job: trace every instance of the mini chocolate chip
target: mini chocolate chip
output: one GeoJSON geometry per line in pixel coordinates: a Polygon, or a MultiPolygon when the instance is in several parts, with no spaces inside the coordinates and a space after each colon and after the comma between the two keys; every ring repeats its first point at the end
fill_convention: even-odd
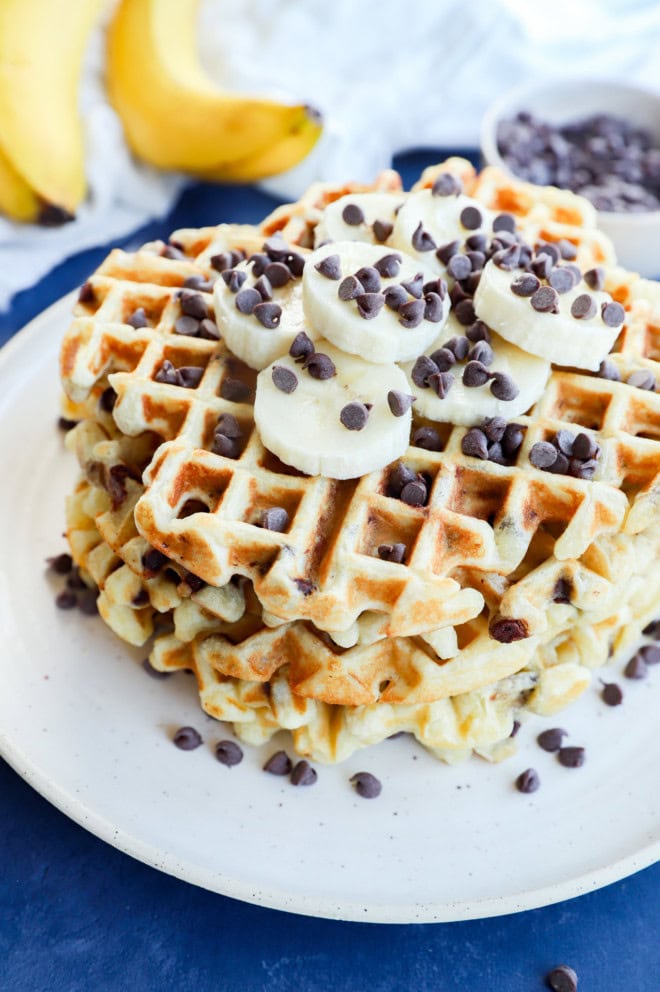
{"type": "Polygon", "coordinates": [[[397,390],[390,390],[387,395],[387,400],[390,411],[396,417],[401,417],[410,409],[416,397],[397,390]]]}
{"type": "Polygon", "coordinates": [[[597,310],[596,302],[590,294],[584,293],[574,298],[570,310],[572,316],[576,319],[582,319],[589,320],[596,316],[597,310]]]}
{"type": "Polygon", "coordinates": [[[502,439],[502,446],[504,454],[509,458],[513,458],[521,446],[524,438],[524,429],[518,424],[512,423],[507,426],[502,439]]]}
{"type": "Polygon", "coordinates": [[[463,361],[467,357],[470,346],[468,339],[463,336],[458,337],[454,336],[445,342],[444,347],[453,353],[457,361],[463,361]]]}
{"type": "Polygon", "coordinates": [[[189,726],[185,726],[178,729],[175,733],[172,739],[177,748],[188,751],[195,749],[202,744],[202,738],[198,731],[189,726]]]}
{"type": "Polygon", "coordinates": [[[77,604],[77,597],[75,593],[69,590],[64,590],[57,595],[55,599],[55,604],[58,609],[67,610],[73,609],[77,604]]]}
{"type": "Polygon", "coordinates": [[[408,294],[402,285],[393,285],[386,288],[384,294],[386,306],[395,312],[399,310],[400,306],[408,301],[408,294]]]}
{"type": "Polygon", "coordinates": [[[386,241],[392,233],[394,225],[389,222],[376,219],[373,224],[372,228],[376,241],[382,243],[386,241]]]}
{"type": "Polygon", "coordinates": [[[198,337],[208,340],[219,340],[220,336],[220,333],[215,322],[209,318],[208,318],[201,321],[199,325],[199,330],[198,337]]]}
{"type": "Polygon", "coordinates": [[[408,483],[416,480],[416,474],[402,462],[398,462],[390,473],[388,480],[388,494],[394,498],[399,498],[404,487],[408,483]]]}
{"type": "MultiPolygon", "coordinates": [[[[273,288],[280,288],[286,285],[290,280],[292,275],[287,265],[282,262],[273,262],[266,265],[263,275],[268,281],[273,288]]],[[[331,276],[329,278],[339,278],[340,274],[335,277],[331,276]]]]}
{"type": "Polygon", "coordinates": [[[355,299],[364,293],[364,288],[355,276],[351,275],[344,278],[340,284],[338,290],[339,299],[343,301],[349,301],[355,299]]]}
{"type": "Polygon", "coordinates": [[[296,358],[305,358],[314,353],[314,344],[307,334],[302,330],[295,337],[289,349],[289,356],[296,358]]]}
{"type": "Polygon", "coordinates": [[[273,366],[271,375],[273,383],[277,389],[287,394],[293,393],[296,389],[298,385],[298,378],[292,370],[284,366],[275,365],[273,366]]]}
{"type": "Polygon", "coordinates": [[[553,590],[552,601],[555,603],[570,604],[573,588],[570,579],[559,577],[556,582],[553,590]]]}
{"type": "Polygon", "coordinates": [[[436,323],[441,321],[444,313],[442,300],[438,294],[434,292],[430,292],[425,295],[424,300],[425,305],[424,312],[424,319],[432,323],[436,323]]]}
{"type": "Polygon", "coordinates": [[[577,248],[572,242],[566,239],[561,239],[557,242],[557,246],[560,252],[562,259],[567,260],[574,260],[577,256],[577,248]]]}
{"type": "Polygon", "coordinates": [[[457,253],[452,256],[447,264],[447,271],[454,279],[461,280],[466,278],[472,272],[472,265],[470,259],[464,254],[457,253]]]}
{"type": "Polygon", "coordinates": [[[98,609],[97,600],[99,595],[97,589],[86,588],[79,593],[77,603],[79,609],[84,615],[93,616],[98,614],[98,609]]]}
{"type": "Polygon", "coordinates": [[[573,450],[575,437],[570,431],[564,429],[560,429],[552,440],[552,442],[556,448],[570,458],[573,454],[573,450]]]}
{"type": "Polygon", "coordinates": [[[537,257],[545,255],[549,256],[552,260],[554,266],[560,261],[561,255],[560,250],[555,243],[547,242],[540,242],[535,246],[535,250],[537,257]]]}
{"type": "Polygon", "coordinates": [[[369,411],[365,405],[358,401],[354,401],[345,405],[340,412],[340,421],[345,428],[354,431],[360,431],[366,426],[368,419],[369,411]]]}
{"type": "Polygon", "coordinates": [[[416,273],[414,277],[402,282],[401,285],[408,293],[416,299],[421,299],[424,293],[424,281],[422,273],[416,273]]]}
{"type": "Polygon", "coordinates": [[[563,267],[558,266],[551,271],[549,277],[550,286],[556,290],[560,294],[564,294],[574,288],[574,280],[571,271],[563,267]]]}
{"type": "Polygon", "coordinates": [[[476,230],[482,226],[483,220],[480,210],[474,206],[470,206],[464,207],[460,214],[460,221],[463,227],[469,230],[476,230]]]}
{"type": "Polygon", "coordinates": [[[357,226],[365,222],[365,216],[361,208],[357,204],[349,203],[343,209],[342,214],[342,218],[347,225],[352,226],[357,226]]]}
{"type": "Polygon", "coordinates": [[[229,401],[241,403],[246,401],[249,397],[251,391],[249,386],[240,380],[228,377],[223,380],[220,389],[220,396],[224,399],[229,401]]]}
{"type": "Polygon", "coordinates": [[[607,380],[614,381],[621,381],[621,375],[616,365],[610,359],[604,359],[599,366],[598,376],[607,380]]]}
{"type": "Polygon", "coordinates": [[[454,383],[454,377],[450,372],[445,371],[431,374],[428,378],[428,386],[433,389],[440,399],[444,399],[454,383]]]}
{"type": "Polygon", "coordinates": [[[280,776],[289,775],[292,769],[292,761],[283,749],[274,753],[266,762],[263,766],[263,770],[273,775],[280,776]]]}
{"type": "Polygon", "coordinates": [[[606,326],[613,328],[617,327],[623,323],[625,319],[625,311],[622,305],[616,302],[606,302],[601,305],[601,317],[606,326]]]}
{"type": "Polygon", "coordinates": [[[203,367],[195,366],[182,366],[177,371],[177,384],[185,388],[196,389],[200,382],[205,371],[203,367]]]}
{"type": "Polygon", "coordinates": [[[527,624],[524,620],[504,617],[496,617],[490,624],[489,629],[489,633],[492,638],[502,643],[511,643],[515,641],[523,639],[529,636],[529,632],[527,624]]]}
{"type": "Polygon", "coordinates": [[[356,299],[356,302],[359,315],[366,320],[371,320],[378,316],[384,305],[385,301],[385,296],[378,292],[367,292],[359,295],[356,299]]]}
{"type": "Polygon", "coordinates": [[[200,320],[207,318],[209,315],[209,310],[206,302],[200,293],[189,290],[183,290],[180,295],[180,304],[183,314],[200,320]]]}
{"type": "Polygon", "coordinates": [[[470,428],[461,440],[461,449],[464,455],[478,458],[484,460],[488,459],[488,447],[487,438],[484,432],[478,428],[470,428]]]}
{"type": "Polygon", "coordinates": [[[479,341],[485,341],[489,344],[491,340],[489,328],[487,326],[482,320],[478,319],[465,330],[465,335],[470,342],[475,343],[479,341]]]}
{"type": "Polygon", "coordinates": [[[509,213],[499,213],[494,219],[492,225],[492,230],[496,232],[503,231],[507,231],[511,233],[515,233],[516,227],[515,219],[513,215],[509,213]]]}
{"type": "Polygon", "coordinates": [[[190,316],[181,316],[175,320],[174,327],[174,333],[185,336],[197,336],[200,328],[200,321],[197,319],[190,316]]]}
{"type": "Polygon", "coordinates": [[[485,252],[471,250],[466,252],[466,256],[470,261],[473,273],[479,273],[483,268],[487,259],[485,252]]]}
{"type": "Polygon", "coordinates": [[[229,438],[221,432],[217,432],[214,436],[211,448],[212,453],[225,457],[234,458],[238,456],[240,448],[237,440],[229,438]]]}
{"type": "Polygon", "coordinates": [[[551,728],[544,731],[538,735],[537,740],[538,745],[545,751],[551,753],[558,752],[562,746],[563,737],[567,735],[567,731],[561,728],[551,728]]]}
{"type": "Polygon", "coordinates": [[[255,307],[262,302],[262,296],[255,287],[241,289],[237,294],[235,300],[236,309],[241,313],[245,315],[251,315],[254,311],[255,307]]]}
{"type": "Polygon", "coordinates": [[[254,285],[254,289],[258,292],[263,302],[270,302],[273,298],[273,287],[265,274],[258,278],[254,285]]]}
{"type": "Polygon", "coordinates": [[[557,456],[555,461],[547,470],[554,474],[567,474],[569,470],[569,458],[561,452],[557,452],[557,456]]]}
{"type": "Polygon", "coordinates": [[[643,390],[654,391],[656,386],[654,374],[649,370],[639,369],[630,374],[626,380],[626,384],[643,390]]]}
{"type": "Polygon", "coordinates": [[[178,383],[177,371],[170,360],[165,359],[154,377],[155,381],[176,386],[178,383]]]}
{"type": "Polygon", "coordinates": [[[438,248],[435,253],[437,258],[442,264],[447,265],[450,259],[459,251],[461,242],[458,240],[453,240],[455,241],[448,242],[438,248]]]}
{"type": "Polygon", "coordinates": [[[254,253],[249,257],[248,261],[252,266],[252,274],[256,279],[264,273],[266,268],[270,263],[268,256],[264,253],[254,253]]]}
{"type": "Polygon", "coordinates": [[[295,252],[289,253],[286,258],[286,263],[291,274],[295,278],[301,278],[305,264],[305,258],[301,255],[295,252]]]}
{"type": "Polygon", "coordinates": [[[231,413],[224,412],[219,415],[214,430],[216,434],[220,433],[231,439],[236,439],[243,436],[243,431],[237,418],[231,413]]]}
{"type": "Polygon", "coordinates": [[[398,310],[399,318],[399,322],[404,328],[409,329],[417,327],[423,320],[426,307],[425,301],[415,299],[401,305],[398,310]]]}
{"type": "Polygon", "coordinates": [[[263,243],[263,250],[271,261],[285,261],[291,250],[284,240],[280,232],[278,232],[263,243]]]}
{"type": "Polygon", "coordinates": [[[576,768],[580,767],[585,763],[586,757],[586,752],[583,747],[575,746],[560,747],[558,754],[558,761],[563,767],[570,768],[576,768]]]}
{"type": "Polygon", "coordinates": [[[551,257],[547,255],[541,255],[540,257],[534,258],[530,264],[530,266],[534,274],[540,279],[548,279],[553,267],[553,262],[551,257]]]}
{"type": "Polygon", "coordinates": [[[497,442],[501,441],[505,433],[507,425],[505,419],[497,416],[490,418],[486,418],[481,425],[481,429],[490,442],[497,442]]]}
{"type": "Polygon", "coordinates": [[[427,497],[427,486],[420,480],[416,479],[405,484],[401,491],[400,499],[409,506],[422,506],[426,503],[427,497]]]}
{"type": "Polygon", "coordinates": [[[443,445],[439,434],[434,428],[423,426],[416,429],[413,433],[411,443],[415,446],[423,449],[437,452],[442,450],[443,445]]]}
{"type": "Polygon", "coordinates": [[[425,355],[422,355],[417,358],[412,369],[411,376],[414,383],[421,388],[427,388],[429,385],[429,377],[434,374],[440,371],[438,366],[433,359],[425,355]]]}
{"type": "Polygon", "coordinates": [[[531,298],[531,305],[537,312],[557,314],[559,311],[559,303],[557,291],[549,286],[542,286],[534,292],[531,298]]]}
{"type": "Polygon", "coordinates": [[[468,359],[471,361],[475,361],[479,362],[485,366],[489,366],[494,361],[494,355],[492,347],[486,341],[480,341],[473,345],[473,346],[468,353],[468,359]]]}
{"type": "Polygon", "coordinates": [[[297,786],[309,786],[313,784],[317,781],[317,771],[305,760],[300,760],[293,768],[290,774],[290,780],[292,785],[297,786]]]}
{"type": "Polygon", "coordinates": [[[160,551],[154,548],[149,548],[141,557],[141,564],[146,571],[153,572],[160,571],[168,561],[168,558],[160,551]]]}
{"type": "Polygon", "coordinates": [[[464,326],[472,325],[476,319],[476,314],[472,300],[468,298],[461,301],[454,306],[454,315],[460,324],[464,326]]]}
{"type": "MultiPolygon", "coordinates": [[[[402,259],[401,255],[394,253],[390,253],[375,262],[373,267],[383,278],[393,278],[399,274],[402,259]]],[[[361,277],[360,272],[357,275],[366,287],[361,277]]]]}
{"type": "Polygon", "coordinates": [[[642,632],[643,634],[652,638],[656,640],[660,639],[660,619],[649,622],[642,632]]]}
{"type": "Polygon", "coordinates": [[[220,274],[222,278],[232,293],[237,293],[247,279],[247,273],[242,270],[227,269],[220,274]]]}
{"type": "Polygon", "coordinates": [[[284,532],[287,528],[289,524],[289,516],[286,510],[280,507],[271,507],[262,511],[260,519],[260,526],[264,529],[277,532],[284,532]]]}
{"type": "Polygon", "coordinates": [[[422,221],[421,220],[413,233],[411,240],[413,248],[418,252],[422,253],[435,250],[437,246],[433,238],[428,232],[424,230],[422,221]]]}
{"type": "Polygon", "coordinates": [[[91,282],[87,281],[80,287],[78,294],[78,302],[83,303],[90,303],[95,302],[95,293],[91,282]]]}
{"type": "Polygon", "coordinates": [[[167,244],[160,252],[161,256],[167,259],[174,260],[180,260],[185,259],[185,254],[181,248],[174,244],[167,244]]]}
{"type": "Polygon", "coordinates": [[[113,410],[118,397],[116,391],[111,387],[107,387],[101,394],[99,398],[99,407],[106,412],[110,413],[113,410]]]}
{"type": "Polygon", "coordinates": [[[193,275],[186,278],[183,284],[184,288],[191,289],[202,292],[212,292],[213,288],[213,281],[200,274],[201,275],[193,275]]]}
{"type": "Polygon", "coordinates": [[[402,543],[398,543],[394,544],[387,544],[379,545],[378,550],[378,557],[384,560],[396,563],[403,563],[406,553],[406,545],[402,543]]]}
{"type": "Polygon", "coordinates": [[[263,302],[255,306],[253,313],[260,323],[267,329],[273,329],[278,328],[282,314],[282,309],[278,304],[263,302]]]}
{"type": "Polygon", "coordinates": [[[490,377],[488,370],[480,361],[469,361],[465,367],[462,377],[463,384],[467,387],[478,387],[487,382],[490,377]]]}
{"type": "Polygon", "coordinates": [[[601,693],[601,697],[608,706],[617,706],[621,704],[623,700],[623,692],[618,684],[614,683],[603,683],[603,687],[601,693]]]}
{"type": "Polygon", "coordinates": [[[495,265],[504,271],[512,271],[518,267],[520,260],[520,247],[516,243],[496,251],[492,256],[492,260],[495,265]]]}
{"type": "Polygon", "coordinates": [[[568,966],[562,964],[551,970],[545,977],[546,984],[554,992],[577,992],[578,984],[578,977],[575,971],[568,966]]]}
{"type": "Polygon", "coordinates": [[[640,680],[646,678],[648,674],[647,665],[640,651],[629,660],[624,669],[624,675],[628,678],[634,680],[640,680]]]}
{"type": "Polygon", "coordinates": [[[79,422],[79,421],[64,417],[59,417],[57,421],[57,425],[58,429],[67,432],[73,429],[79,422]]]}
{"type": "Polygon", "coordinates": [[[437,367],[437,370],[443,372],[449,371],[456,364],[456,357],[453,351],[449,348],[445,347],[441,347],[432,353],[430,357],[437,367]]]}
{"type": "Polygon", "coordinates": [[[605,281],[605,270],[601,267],[596,267],[584,272],[583,277],[584,280],[591,289],[595,291],[601,291],[604,289],[605,281]]]}
{"type": "Polygon", "coordinates": [[[431,188],[431,192],[433,196],[458,196],[462,191],[462,182],[450,173],[440,173],[434,182],[431,188]]]}
{"type": "Polygon", "coordinates": [[[598,451],[598,446],[592,437],[581,431],[575,438],[573,442],[573,446],[572,454],[577,458],[584,460],[596,458],[598,451]]]}
{"type": "Polygon", "coordinates": [[[130,314],[126,321],[126,323],[136,329],[140,329],[148,326],[148,322],[145,310],[143,307],[138,307],[130,314]]]}
{"type": "Polygon", "coordinates": [[[517,735],[521,727],[520,721],[514,719],[510,736],[510,738],[515,738],[517,735]]]}
{"type": "Polygon", "coordinates": [[[150,600],[148,590],[145,588],[141,588],[132,598],[131,602],[133,606],[140,608],[141,607],[148,605],[150,600]]]}
{"type": "Polygon", "coordinates": [[[515,784],[518,791],[524,794],[529,794],[537,791],[540,786],[540,779],[536,770],[532,768],[528,768],[517,777],[515,784]]]}
{"type": "Polygon", "coordinates": [[[639,652],[646,665],[652,665],[660,664],[660,647],[652,644],[651,645],[647,645],[641,648],[639,652]]]}
{"type": "Polygon", "coordinates": [[[529,453],[529,459],[532,465],[539,469],[547,469],[554,465],[558,457],[557,449],[550,442],[540,441],[534,444],[529,453]]]}
{"type": "Polygon", "coordinates": [[[232,268],[233,264],[231,253],[226,251],[213,255],[210,259],[210,264],[215,271],[222,273],[231,268],[232,268]]]}
{"type": "Polygon", "coordinates": [[[337,280],[341,279],[341,264],[339,254],[332,254],[327,256],[317,263],[314,267],[320,274],[329,279],[333,280],[337,280]]]}
{"type": "Polygon", "coordinates": [[[232,767],[239,764],[243,759],[244,754],[242,749],[236,742],[229,740],[224,740],[217,743],[215,749],[215,755],[217,760],[222,764],[228,767],[232,767]]]}
{"type": "Polygon", "coordinates": [[[382,785],[379,779],[372,774],[367,772],[359,772],[350,777],[350,781],[354,786],[355,790],[362,798],[369,799],[378,797],[381,793],[382,789],[382,785]]]}
{"type": "Polygon", "coordinates": [[[336,368],[329,356],[323,353],[314,352],[306,357],[303,363],[303,366],[313,378],[320,380],[326,380],[332,377],[336,374],[336,368]]]}
{"type": "Polygon", "coordinates": [[[71,555],[67,553],[62,553],[58,555],[47,559],[47,563],[50,569],[56,573],[56,574],[65,575],[71,572],[73,567],[73,560],[71,555]]]}
{"type": "Polygon", "coordinates": [[[499,442],[492,442],[488,448],[488,460],[496,464],[505,465],[506,463],[506,458],[503,451],[502,446],[499,442]]]}

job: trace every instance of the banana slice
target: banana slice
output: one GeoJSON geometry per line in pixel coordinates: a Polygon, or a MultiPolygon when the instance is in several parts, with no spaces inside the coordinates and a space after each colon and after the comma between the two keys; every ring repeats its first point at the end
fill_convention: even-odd
{"type": "Polygon", "coordinates": [[[397,212],[404,202],[407,194],[375,193],[351,194],[341,197],[327,206],[315,231],[315,243],[317,247],[328,241],[359,241],[378,244],[384,244],[392,232],[397,212]]]}
{"type": "Polygon", "coordinates": [[[490,261],[484,268],[473,302],[477,316],[504,338],[530,353],[544,358],[558,365],[595,370],[611,349],[623,325],[625,313],[621,305],[614,302],[608,293],[590,287],[582,280],[558,293],[549,283],[519,269],[507,271],[490,261]]]}
{"type": "Polygon", "coordinates": [[[326,338],[344,351],[378,364],[403,361],[416,357],[435,338],[447,319],[450,303],[445,284],[440,284],[434,272],[402,252],[392,252],[389,248],[350,241],[326,244],[307,257],[303,277],[303,302],[305,317],[318,335],[326,338]]]}
{"type": "Polygon", "coordinates": [[[445,265],[435,252],[451,242],[458,240],[462,246],[466,238],[472,235],[485,234],[490,238],[495,214],[479,202],[465,195],[435,195],[430,188],[411,194],[398,212],[389,244],[409,254],[429,267],[436,273],[445,274],[445,265]]]}
{"type": "Polygon", "coordinates": [[[261,372],[257,378],[254,417],[264,445],[282,461],[308,474],[338,479],[356,478],[383,467],[402,455],[408,446],[411,422],[410,398],[405,375],[395,364],[374,365],[339,350],[327,341],[317,341],[318,351],[309,354],[301,365],[287,354],[261,372]]]}
{"type": "Polygon", "coordinates": [[[408,390],[416,396],[415,413],[434,421],[470,426],[480,423],[483,418],[502,417],[508,420],[525,412],[541,397],[550,373],[550,362],[527,353],[486,329],[487,341],[470,342],[464,335],[466,329],[451,315],[444,329],[425,353],[426,358],[402,366],[408,379],[408,390]],[[495,378],[486,378],[486,373],[493,373],[495,378]]]}
{"type": "Polygon", "coordinates": [[[288,257],[297,261],[287,263],[284,242],[280,245],[273,239],[272,248],[267,241],[268,252],[257,253],[233,268],[224,271],[214,284],[214,304],[216,323],[230,350],[253,369],[260,370],[288,351],[292,341],[303,330],[313,340],[319,335],[307,326],[303,312],[301,276],[304,260],[291,249],[288,257]]]}

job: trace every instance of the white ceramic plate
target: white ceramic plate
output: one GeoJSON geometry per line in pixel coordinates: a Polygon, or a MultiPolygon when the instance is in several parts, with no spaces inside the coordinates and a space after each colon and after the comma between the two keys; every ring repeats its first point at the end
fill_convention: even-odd
{"type": "Polygon", "coordinates": [[[341,919],[392,922],[445,921],[489,916],[537,907],[597,888],[651,864],[660,853],[660,737],[656,731],[660,672],[645,683],[625,683],[625,704],[614,710],[602,705],[595,689],[557,721],[572,732],[571,742],[588,746],[586,766],[567,771],[533,742],[542,722],[531,720],[520,732],[520,755],[497,767],[478,761],[447,768],[405,738],[385,742],[336,767],[320,767],[317,785],[302,789],[260,771],[263,760],[283,742],[246,751],[243,763],[229,770],[214,759],[213,744],[228,735],[226,728],[201,714],[192,679],[182,674],[160,683],[146,676],[138,663],[144,653],[128,651],[97,619],[55,610],[53,581],[45,575],[44,558],[62,550],[63,499],[77,471],[55,426],[58,404],[57,351],[72,301],[69,297],[46,311],[0,353],[0,752],[31,785],[73,819],[114,846],[155,867],[225,895],[289,911],[341,919]],[[384,782],[381,798],[368,802],[356,796],[347,780],[357,770],[370,770],[384,782]],[[169,740],[174,729],[187,723],[199,728],[205,745],[194,752],[180,752],[169,740]],[[522,796],[511,785],[518,773],[531,764],[539,770],[543,786],[533,796],[522,796]]]}

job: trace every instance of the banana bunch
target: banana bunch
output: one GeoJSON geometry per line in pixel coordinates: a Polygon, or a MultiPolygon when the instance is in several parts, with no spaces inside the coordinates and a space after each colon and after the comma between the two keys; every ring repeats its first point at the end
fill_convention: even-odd
{"type": "MultiPolygon", "coordinates": [[[[235,94],[218,88],[200,66],[196,41],[196,17],[199,0],[119,0],[107,32],[106,82],[110,99],[122,120],[128,144],[136,156],[157,167],[183,171],[209,181],[249,182],[290,169],[308,154],[322,133],[318,113],[304,105],[292,105],[235,94]]],[[[1,0],[0,5],[0,210],[15,220],[52,224],[71,219],[86,194],[83,129],[78,107],[78,91],[88,37],[108,0],[1,0]]]]}

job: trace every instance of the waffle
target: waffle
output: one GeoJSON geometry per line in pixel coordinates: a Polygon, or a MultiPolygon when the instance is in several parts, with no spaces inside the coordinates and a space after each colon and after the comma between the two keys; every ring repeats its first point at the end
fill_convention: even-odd
{"type": "MultiPolygon", "coordinates": [[[[306,476],[279,461],[261,442],[252,415],[255,375],[213,335],[190,337],[176,332],[182,287],[195,286],[213,319],[212,287],[223,253],[259,251],[265,236],[280,231],[305,253],[327,202],[366,187],[314,187],[298,204],[283,206],[258,228],[229,226],[175,232],[168,244],[154,242],[134,253],[114,251],[85,285],[61,353],[67,415],[84,420],[70,437],[85,477],[69,500],[69,538],[75,560],[100,590],[99,610],[122,639],[140,645],[155,635],[152,657],[157,668],[194,670],[206,711],[242,725],[242,733],[261,739],[281,727],[291,729],[299,752],[331,761],[404,728],[437,752],[485,751],[507,737],[517,707],[553,714],[586,689],[594,669],[631,643],[658,606],[658,534],[660,394],[625,383],[632,373],[645,371],[660,379],[660,291],[657,285],[619,269],[587,203],[567,192],[535,189],[487,168],[479,177],[463,159],[425,171],[416,188],[431,186],[439,171],[453,170],[470,193],[495,210],[512,210],[527,237],[575,243],[581,268],[607,263],[607,289],[626,307],[626,322],[610,356],[620,381],[580,371],[553,369],[543,396],[525,416],[515,418],[525,437],[511,464],[497,464],[463,454],[464,427],[433,423],[442,440],[441,452],[411,445],[401,461],[430,482],[427,506],[411,507],[392,496],[392,466],[348,482],[306,476]],[[532,446],[564,430],[589,434],[601,449],[594,477],[588,480],[536,470],[528,459],[532,446]],[[237,418],[242,434],[234,458],[211,451],[215,425],[227,413],[237,418]],[[194,387],[167,384],[156,377],[164,362],[203,369],[194,387]],[[260,527],[261,512],[271,506],[285,507],[290,521],[284,533],[260,527]],[[378,557],[378,546],[402,542],[409,549],[405,565],[378,557]],[[524,634],[519,640],[494,635],[509,623],[524,634]],[[473,735],[460,712],[478,714],[473,735]],[[240,401],[227,383],[243,383],[240,401]]],[[[385,173],[371,189],[400,190],[397,174],[385,173]]],[[[416,417],[414,428],[431,425],[416,417]]]]}

